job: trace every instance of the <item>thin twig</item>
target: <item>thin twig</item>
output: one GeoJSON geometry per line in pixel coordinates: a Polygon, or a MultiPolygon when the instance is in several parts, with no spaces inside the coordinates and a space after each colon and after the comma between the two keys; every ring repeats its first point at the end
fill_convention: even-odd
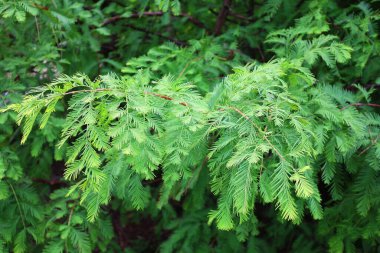
{"type": "Polygon", "coordinates": [[[262,171],[264,167],[263,160],[263,155],[261,158],[260,170],[259,175],[260,179],[262,175],[262,171]]]}
{"type": "Polygon", "coordinates": [[[185,17],[192,23],[197,26],[206,30],[207,32],[207,28],[206,27],[201,21],[186,13],[181,13],[180,16],[185,17]]]}
{"type": "Polygon", "coordinates": [[[24,229],[26,229],[26,224],[24,218],[24,217],[21,206],[18,199],[17,195],[14,189],[12,184],[8,181],[7,182],[9,185],[12,191],[16,201],[19,211],[21,218],[21,219],[24,229]]]}
{"type": "Polygon", "coordinates": [[[18,126],[16,130],[15,130],[10,138],[9,139],[8,144],[9,146],[20,132],[21,130],[21,126],[18,126]]]}
{"type": "Polygon", "coordinates": [[[108,91],[112,91],[112,89],[108,88],[97,88],[99,89],[85,90],[80,90],[67,92],[62,94],[62,95],[66,95],[75,94],[83,92],[97,92],[108,91]]]}
{"type": "Polygon", "coordinates": [[[70,226],[72,218],[73,212],[75,208],[75,206],[73,206],[70,211],[70,212],[68,220],[68,226],[70,226]]]}
{"type": "MultiPolygon", "coordinates": [[[[75,208],[75,205],[71,208],[68,220],[68,222],[67,226],[69,227],[71,223],[73,212],[75,208]]],[[[65,252],[67,253],[68,251],[68,245],[67,240],[66,238],[65,245],[65,252]]]]}
{"type": "Polygon", "coordinates": [[[253,19],[242,15],[237,13],[230,12],[229,15],[231,15],[233,17],[246,21],[251,22],[249,21],[253,21],[253,19]]]}
{"type": "Polygon", "coordinates": [[[380,137],[380,135],[379,135],[375,138],[377,139],[372,140],[371,138],[371,144],[369,146],[359,153],[359,157],[360,156],[370,149],[372,147],[375,145],[376,145],[377,142],[380,137]]]}
{"type": "Polygon", "coordinates": [[[263,52],[260,45],[257,46],[259,47],[257,47],[261,58],[264,63],[266,60],[263,52]]]}
{"type": "Polygon", "coordinates": [[[235,111],[241,115],[247,120],[251,122],[255,127],[263,136],[263,137],[276,153],[283,161],[287,161],[286,160],[281,154],[274,146],[266,136],[264,132],[251,120],[249,116],[248,116],[240,110],[239,109],[235,107],[229,106],[229,108],[235,111]]]}
{"type": "Polygon", "coordinates": [[[207,166],[207,163],[209,159],[208,156],[206,156],[203,161],[199,169],[193,177],[189,179],[189,180],[184,190],[185,195],[186,194],[190,187],[193,182],[198,179],[201,172],[203,168],[207,166]]]}
{"type": "Polygon", "coordinates": [[[38,21],[37,16],[34,16],[36,25],[37,33],[37,37],[39,42],[40,40],[40,32],[39,25],[38,21]]]}
{"type": "Polygon", "coordinates": [[[180,73],[178,77],[179,80],[180,78],[184,73],[185,71],[189,66],[192,62],[197,61],[203,58],[200,56],[198,57],[197,57],[187,62],[185,66],[180,73]]]}

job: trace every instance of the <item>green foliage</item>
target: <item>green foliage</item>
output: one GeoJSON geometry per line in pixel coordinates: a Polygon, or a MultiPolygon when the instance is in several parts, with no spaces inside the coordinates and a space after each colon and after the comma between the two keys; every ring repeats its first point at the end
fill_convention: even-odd
{"type": "Polygon", "coordinates": [[[81,3],[66,1],[2,1],[0,8],[1,21],[0,75],[0,252],[199,252],[371,252],[379,249],[380,223],[379,204],[380,116],[378,110],[379,67],[378,12],[373,2],[350,3],[341,1],[235,1],[207,1],[129,1],[122,3],[105,1],[81,3]]]}

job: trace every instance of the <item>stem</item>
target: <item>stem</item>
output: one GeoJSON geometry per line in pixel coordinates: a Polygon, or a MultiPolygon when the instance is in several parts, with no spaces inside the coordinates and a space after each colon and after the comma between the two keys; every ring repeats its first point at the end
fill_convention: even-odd
{"type": "Polygon", "coordinates": [[[22,223],[25,230],[26,230],[26,224],[24,218],[24,217],[21,206],[18,199],[17,195],[14,189],[12,184],[8,181],[6,181],[9,185],[15,198],[19,211],[21,218],[22,223]]]}

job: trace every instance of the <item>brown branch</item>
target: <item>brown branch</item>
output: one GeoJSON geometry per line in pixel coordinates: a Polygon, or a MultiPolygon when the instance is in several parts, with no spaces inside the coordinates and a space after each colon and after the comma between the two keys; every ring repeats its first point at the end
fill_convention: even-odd
{"type": "Polygon", "coordinates": [[[101,26],[105,26],[109,24],[113,23],[123,18],[119,15],[115,16],[114,16],[107,19],[102,22],[101,26]]]}
{"type": "Polygon", "coordinates": [[[49,8],[45,6],[37,5],[39,4],[32,3],[33,6],[41,10],[45,10],[45,11],[49,10],[49,8]]]}
{"type": "Polygon", "coordinates": [[[214,35],[216,35],[216,36],[221,34],[222,28],[224,24],[229,13],[230,7],[232,1],[230,0],[224,0],[223,3],[222,8],[221,8],[218,16],[217,19],[214,31],[214,35]]]}
{"type": "Polygon", "coordinates": [[[368,103],[353,103],[351,104],[350,104],[346,106],[341,108],[340,110],[342,111],[346,109],[351,106],[359,107],[362,106],[380,107],[380,104],[368,103]]]}
{"type": "MultiPolygon", "coordinates": [[[[166,100],[172,101],[175,100],[171,97],[165,95],[157,94],[158,93],[149,92],[145,91],[144,93],[148,95],[152,95],[166,100]]],[[[190,106],[185,102],[181,102],[178,104],[185,106],[190,106]]]]}
{"type": "Polygon", "coordinates": [[[134,13],[127,17],[124,17],[120,15],[114,16],[107,19],[102,22],[101,26],[105,26],[109,24],[113,23],[122,19],[133,18],[139,18],[143,16],[162,16],[164,13],[160,11],[158,12],[148,12],[138,13],[134,13]]]}
{"type": "MultiPolygon", "coordinates": [[[[246,25],[256,20],[255,19],[255,18],[248,17],[240,14],[229,11],[228,15],[225,20],[229,22],[237,24],[241,24],[242,22],[240,21],[244,21],[245,26],[246,25]],[[232,19],[229,17],[232,17],[236,19],[232,19]]],[[[211,8],[209,8],[209,11],[214,15],[219,16],[219,13],[211,8]]]]}
{"type": "MultiPolygon", "coordinates": [[[[228,17],[227,16],[226,21],[236,24],[239,24],[239,22],[231,19],[228,17]]],[[[212,12],[210,13],[216,16],[220,15],[219,14],[218,12],[210,8],[209,7],[209,11],[212,12]]]]}
{"type": "Polygon", "coordinates": [[[50,180],[39,178],[32,178],[33,183],[34,182],[50,185],[52,186],[57,185],[66,185],[67,183],[58,179],[50,179],[50,180]]]}
{"type": "MultiPolygon", "coordinates": [[[[361,86],[366,89],[370,89],[372,88],[376,89],[376,90],[380,88],[380,84],[373,83],[369,83],[367,84],[362,84],[361,86]]],[[[350,90],[355,90],[359,89],[355,86],[357,84],[355,83],[348,85],[345,87],[345,89],[350,90]]]]}
{"type": "Polygon", "coordinates": [[[141,183],[145,186],[146,185],[157,185],[163,181],[164,180],[160,177],[156,177],[155,179],[151,180],[145,180],[141,183]]]}
{"type": "Polygon", "coordinates": [[[206,30],[207,32],[207,28],[206,27],[201,21],[186,13],[182,13],[178,16],[186,17],[188,20],[188,21],[201,28],[206,30]]]}
{"type": "Polygon", "coordinates": [[[111,209],[111,217],[114,233],[115,231],[116,236],[116,240],[117,240],[120,247],[124,250],[127,246],[127,239],[122,227],[120,219],[120,213],[119,211],[115,211],[111,209]]]}
{"type": "MultiPolygon", "coordinates": [[[[133,18],[139,18],[143,16],[147,16],[151,17],[158,16],[158,17],[163,15],[165,13],[161,11],[156,11],[158,12],[148,12],[138,13],[134,13],[127,17],[123,17],[119,15],[112,17],[111,17],[107,19],[102,22],[101,26],[105,26],[109,24],[113,23],[122,19],[133,18]]],[[[199,20],[196,18],[186,13],[182,13],[177,16],[182,17],[183,17],[187,18],[188,21],[201,28],[207,30],[206,26],[199,20]]],[[[176,17],[175,15],[172,16],[176,17]]]]}
{"type": "Polygon", "coordinates": [[[239,19],[250,22],[255,20],[252,19],[254,18],[250,18],[237,13],[230,12],[229,15],[238,19],[239,19]]]}
{"type": "Polygon", "coordinates": [[[368,84],[365,84],[364,87],[367,88],[380,88],[380,84],[372,83],[368,84]]]}
{"type": "Polygon", "coordinates": [[[247,11],[247,14],[249,17],[253,16],[254,12],[255,6],[254,0],[249,0],[247,11]]]}
{"type": "Polygon", "coordinates": [[[143,28],[138,27],[131,24],[127,24],[125,25],[133,29],[146,33],[148,35],[154,35],[164,39],[169,40],[176,44],[177,45],[182,46],[186,46],[187,44],[187,42],[181,41],[174,38],[163,35],[161,33],[155,32],[150,31],[143,28]]]}

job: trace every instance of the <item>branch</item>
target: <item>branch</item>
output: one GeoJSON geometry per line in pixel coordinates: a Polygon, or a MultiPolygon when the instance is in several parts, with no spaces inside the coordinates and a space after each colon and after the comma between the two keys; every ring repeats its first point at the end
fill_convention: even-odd
{"type": "Polygon", "coordinates": [[[255,20],[252,19],[254,18],[250,18],[237,13],[230,12],[229,15],[230,15],[238,19],[239,19],[250,22],[255,20]]]}
{"type": "Polygon", "coordinates": [[[33,6],[41,10],[43,10],[48,11],[50,9],[46,6],[42,6],[34,3],[32,3],[32,7],[33,6]]]}
{"type": "Polygon", "coordinates": [[[346,109],[351,106],[357,106],[355,107],[364,106],[379,107],[380,107],[380,104],[368,103],[353,103],[351,104],[350,104],[340,109],[342,111],[346,109]]]}
{"type": "MultiPolygon", "coordinates": [[[[98,92],[109,91],[113,91],[113,89],[107,88],[97,88],[99,89],[85,90],[81,90],[71,91],[61,94],[62,95],[66,95],[75,94],[83,92],[98,92]]],[[[156,93],[145,91],[144,90],[144,94],[150,95],[161,98],[167,100],[171,101],[175,100],[173,98],[169,96],[156,93]]],[[[189,104],[185,102],[181,102],[178,104],[185,106],[189,106],[189,104]]]]}
{"type": "Polygon", "coordinates": [[[161,33],[155,32],[150,31],[143,28],[138,27],[130,24],[127,24],[125,25],[131,28],[136,30],[141,31],[149,35],[153,35],[152,34],[161,38],[172,41],[174,43],[179,46],[186,46],[187,44],[186,42],[178,40],[174,38],[163,35],[161,33]]]}
{"type": "Polygon", "coordinates": [[[254,0],[249,0],[248,5],[247,15],[250,17],[253,16],[254,12],[255,6],[254,0]]]}
{"type": "MultiPolygon", "coordinates": [[[[101,26],[105,26],[109,24],[113,23],[124,18],[139,18],[142,16],[148,16],[152,17],[157,16],[161,16],[165,13],[161,11],[157,11],[159,12],[148,12],[138,13],[134,13],[127,17],[123,17],[119,15],[112,17],[111,17],[107,19],[102,22],[101,26]]],[[[186,13],[182,13],[177,16],[184,17],[186,17],[188,21],[201,28],[207,30],[205,25],[199,20],[192,16],[186,13]]],[[[172,16],[176,17],[175,15],[172,16]]]]}
{"type": "MultiPolygon", "coordinates": [[[[372,89],[370,88],[378,89],[380,88],[380,84],[373,83],[369,83],[367,84],[362,84],[361,86],[365,88],[366,89],[372,89]]],[[[351,90],[357,90],[357,87],[355,87],[355,83],[352,84],[347,86],[346,85],[346,89],[351,90]]]]}
{"type": "Polygon", "coordinates": [[[105,26],[107,25],[115,22],[125,18],[139,18],[142,16],[162,16],[164,13],[160,11],[158,12],[148,12],[138,13],[134,13],[127,17],[122,17],[124,16],[119,15],[112,17],[111,17],[107,19],[102,22],[101,26],[105,26]]]}
{"type": "Polygon", "coordinates": [[[32,178],[32,181],[35,182],[45,184],[52,186],[57,185],[66,185],[67,183],[58,179],[50,179],[50,180],[39,178],[32,178]]]}
{"type": "MultiPolygon", "coordinates": [[[[226,17],[226,21],[236,24],[239,24],[239,21],[234,20],[230,19],[232,18],[226,17]]],[[[220,15],[219,14],[219,13],[211,8],[208,9],[211,13],[212,14],[216,16],[220,15]]]]}
{"type": "Polygon", "coordinates": [[[377,88],[375,89],[380,88],[380,84],[372,83],[368,84],[365,84],[364,87],[367,88],[377,88]]]}
{"type": "Polygon", "coordinates": [[[197,26],[206,30],[207,32],[207,28],[206,27],[201,21],[186,13],[181,13],[179,16],[185,17],[192,23],[197,26]]]}
{"type": "Polygon", "coordinates": [[[214,35],[216,35],[216,36],[221,34],[221,31],[224,24],[229,13],[230,6],[232,1],[230,0],[224,0],[222,8],[221,8],[218,16],[217,19],[214,31],[214,35]]]}

